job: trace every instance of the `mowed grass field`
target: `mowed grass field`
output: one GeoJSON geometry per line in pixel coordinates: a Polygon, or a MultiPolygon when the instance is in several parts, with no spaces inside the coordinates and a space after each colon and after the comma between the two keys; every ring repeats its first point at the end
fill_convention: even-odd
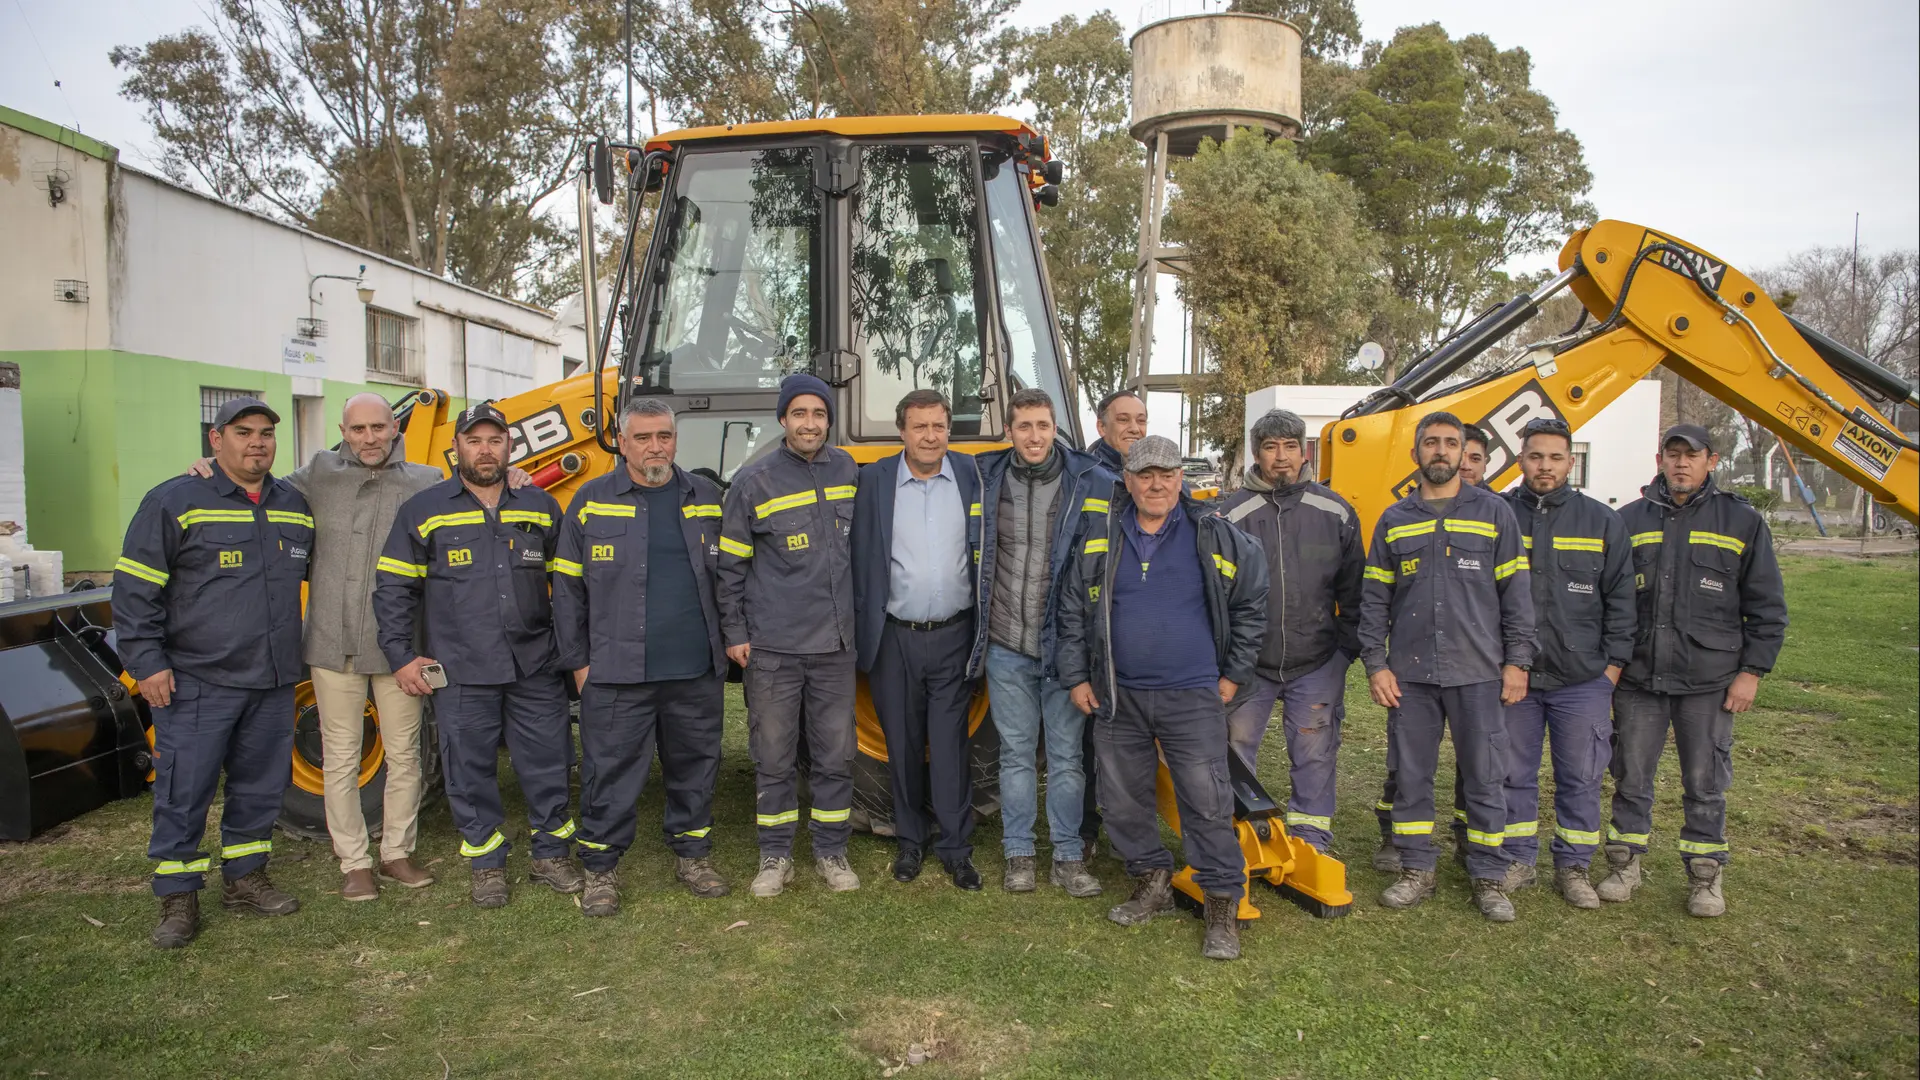
{"type": "MultiPolygon", "coordinates": [[[[653,786],[641,806],[642,842],[621,867],[625,909],[615,920],[584,920],[572,900],[526,884],[524,818],[517,819],[513,904],[501,911],[473,910],[444,803],[426,811],[419,853],[444,879],[420,893],[390,887],[377,904],[345,904],[326,846],[279,838],[272,873],[306,905],[289,919],[239,919],[210,904],[200,941],[180,953],[150,949],[146,798],[107,807],[28,845],[0,845],[0,1076],[354,1076],[991,1077],[1914,1077],[1920,1054],[1920,879],[1916,879],[1916,675],[1920,596],[1915,562],[1789,558],[1786,568],[1793,623],[1780,664],[1736,734],[1727,917],[1697,921],[1684,914],[1685,877],[1673,848],[1681,795],[1670,753],[1663,767],[1649,882],[1632,904],[1576,913],[1544,888],[1519,894],[1519,922],[1491,926],[1471,909],[1463,875],[1444,859],[1440,895],[1408,914],[1377,908],[1372,806],[1384,769],[1384,720],[1353,669],[1336,830],[1358,900],[1349,918],[1319,922],[1260,887],[1265,916],[1246,931],[1241,963],[1201,960],[1198,921],[1171,917],[1128,931],[1104,920],[1127,880],[1110,857],[1096,864],[1109,895],[1078,902],[1051,888],[1022,898],[1001,892],[997,821],[976,834],[987,891],[962,895],[936,867],[910,886],[890,880],[891,842],[857,835],[851,857],[866,886],[854,895],[827,895],[805,857],[796,887],[774,902],[744,895],[754,858],[745,721],[734,695],[718,801],[717,858],[737,894],[701,902],[670,885],[671,859],[657,840],[661,797],[653,786]],[[923,1066],[898,1069],[915,1042],[932,1056],[923,1066]]],[[[1277,797],[1285,798],[1284,751],[1276,735],[1259,766],[1277,797]]]]}

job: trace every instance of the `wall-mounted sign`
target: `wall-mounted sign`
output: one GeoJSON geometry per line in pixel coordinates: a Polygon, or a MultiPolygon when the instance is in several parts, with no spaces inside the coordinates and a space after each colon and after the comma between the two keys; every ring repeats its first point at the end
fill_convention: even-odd
{"type": "Polygon", "coordinates": [[[327,363],[321,342],[316,339],[290,335],[284,344],[282,361],[284,373],[291,376],[300,376],[322,379],[327,378],[327,363]]]}

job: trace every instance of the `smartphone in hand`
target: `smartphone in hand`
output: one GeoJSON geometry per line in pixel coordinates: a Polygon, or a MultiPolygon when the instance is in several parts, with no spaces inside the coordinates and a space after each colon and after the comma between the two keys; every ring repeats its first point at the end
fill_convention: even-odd
{"type": "Polygon", "coordinates": [[[447,685],[447,678],[443,666],[437,663],[422,666],[420,670],[423,680],[433,689],[444,689],[447,685]]]}

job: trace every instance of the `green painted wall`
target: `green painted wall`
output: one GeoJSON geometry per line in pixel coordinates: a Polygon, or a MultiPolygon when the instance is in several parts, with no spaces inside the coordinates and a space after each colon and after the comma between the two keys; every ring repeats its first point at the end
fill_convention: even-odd
{"type": "MultiPolygon", "coordinates": [[[[280,413],[278,474],[295,467],[294,415],[290,376],[112,350],[0,351],[0,359],[20,364],[29,538],[36,548],[62,550],[68,571],[110,570],[118,554],[126,525],[148,490],[182,471],[200,455],[200,389],[206,387],[262,390],[266,402],[280,413]]],[[[372,391],[392,401],[407,392],[407,386],[325,381],[325,438],[331,444],[343,403],[354,394],[372,391]]]]}

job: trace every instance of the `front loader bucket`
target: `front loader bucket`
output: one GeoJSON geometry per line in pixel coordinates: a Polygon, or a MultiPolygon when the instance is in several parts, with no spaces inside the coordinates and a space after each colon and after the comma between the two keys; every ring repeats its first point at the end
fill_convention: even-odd
{"type": "Polygon", "coordinates": [[[0,840],[21,841],[110,802],[142,791],[150,761],[141,704],[120,681],[121,666],[114,650],[109,589],[104,588],[0,605],[0,840]]]}
{"type": "MultiPolygon", "coordinates": [[[[1345,885],[1345,864],[1287,832],[1281,807],[1269,796],[1249,765],[1235,752],[1228,752],[1230,786],[1236,803],[1234,825],[1249,881],[1261,880],[1317,918],[1335,918],[1348,914],[1354,898],[1345,885]]],[[[1157,800],[1160,814],[1177,833],[1181,830],[1179,813],[1168,770],[1162,762],[1157,779],[1157,800]]],[[[1173,878],[1176,904],[1195,911],[1204,903],[1204,892],[1195,881],[1191,866],[1182,868],[1173,878]]],[[[1241,898],[1237,917],[1244,922],[1262,917],[1249,889],[1241,898]]]]}

